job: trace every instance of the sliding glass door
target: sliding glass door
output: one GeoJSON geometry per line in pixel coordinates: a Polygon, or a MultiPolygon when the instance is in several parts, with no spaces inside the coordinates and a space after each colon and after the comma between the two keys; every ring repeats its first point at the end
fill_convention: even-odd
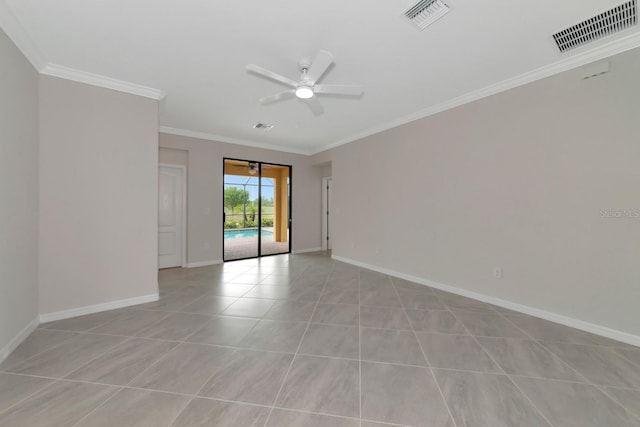
{"type": "Polygon", "coordinates": [[[237,159],[224,159],[224,234],[223,245],[224,261],[252,258],[269,255],[287,253],[291,252],[291,166],[237,159]]]}

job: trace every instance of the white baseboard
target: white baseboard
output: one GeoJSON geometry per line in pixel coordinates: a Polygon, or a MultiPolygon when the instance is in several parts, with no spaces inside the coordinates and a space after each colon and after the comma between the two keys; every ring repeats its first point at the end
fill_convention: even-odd
{"type": "Polygon", "coordinates": [[[187,263],[187,268],[192,268],[209,266],[213,265],[222,264],[224,260],[211,260],[207,261],[203,261],[190,263],[187,263]]]}
{"type": "Polygon", "coordinates": [[[336,255],[332,255],[332,259],[375,271],[395,277],[448,292],[477,300],[553,322],[598,335],[640,347],[640,336],[584,321],[559,314],[528,306],[460,288],[440,283],[388,269],[368,264],[336,255]]]}
{"type": "Polygon", "coordinates": [[[24,328],[5,345],[0,351],[0,363],[2,363],[11,353],[14,350],[36,329],[40,322],[38,317],[36,317],[24,328]]]}
{"type": "Polygon", "coordinates": [[[51,313],[40,314],[39,319],[41,323],[64,319],[89,314],[136,305],[159,300],[159,294],[157,293],[137,297],[119,300],[93,305],[75,308],[51,313]]]}
{"type": "Polygon", "coordinates": [[[323,251],[322,247],[317,247],[313,248],[303,249],[293,251],[293,254],[300,254],[314,252],[323,251]]]}

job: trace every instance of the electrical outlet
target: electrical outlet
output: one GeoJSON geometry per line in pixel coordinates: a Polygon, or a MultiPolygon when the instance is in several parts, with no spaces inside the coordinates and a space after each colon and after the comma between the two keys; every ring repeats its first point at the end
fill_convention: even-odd
{"type": "Polygon", "coordinates": [[[501,279],[503,276],[503,272],[502,268],[498,267],[494,267],[493,272],[493,274],[494,278],[499,279],[501,279]]]}

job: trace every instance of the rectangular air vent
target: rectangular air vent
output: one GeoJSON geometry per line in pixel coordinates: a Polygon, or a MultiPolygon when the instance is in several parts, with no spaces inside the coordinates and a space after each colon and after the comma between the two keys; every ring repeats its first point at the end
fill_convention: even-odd
{"type": "Polygon", "coordinates": [[[557,33],[552,35],[560,51],[565,52],[576,48],[597,40],[614,34],[637,25],[637,11],[636,0],[632,0],[591,18],[557,33]]]}
{"type": "Polygon", "coordinates": [[[422,30],[436,21],[446,14],[450,10],[450,6],[442,0],[421,0],[404,12],[403,16],[410,22],[418,28],[422,30]]]}
{"type": "Polygon", "coordinates": [[[254,125],[253,128],[257,129],[268,130],[272,129],[275,126],[268,124],[262,123],[258,123],[254,125]]]}

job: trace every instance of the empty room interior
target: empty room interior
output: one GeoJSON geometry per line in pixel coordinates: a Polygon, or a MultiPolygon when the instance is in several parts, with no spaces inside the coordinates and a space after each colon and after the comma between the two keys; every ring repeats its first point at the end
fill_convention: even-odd
{"type": "Polygon", "coordinates": [[[640,427],[640,32],[637,0],[495,1],[444,0],[211,2],[0,0],[0,426],[117,426],[560,427],[640,427]]]}

